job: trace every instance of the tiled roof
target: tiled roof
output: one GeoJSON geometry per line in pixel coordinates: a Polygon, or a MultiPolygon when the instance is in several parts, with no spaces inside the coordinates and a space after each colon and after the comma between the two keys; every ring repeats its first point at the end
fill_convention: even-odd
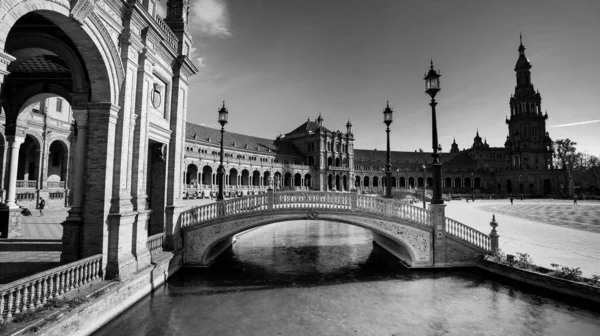
{"type": "MultiPolygon", "coordinates": [[[[319,127],[317,122],[308,120],[298,127],[292,131],[286,134],[286,136],[289,136],[299,134],[304,135],[308,131],[312,132],[316,132],[316,131],[319,127]]],[[[322,127],[324,131],[329,131],[328,129],[323,126],[324,127],[322,127]]]]}
{"type": "MultiPolygon", "coordinates": [[[[290,155],[302,158],[302,154],[290,143],[284,140],[275,140],[262,138],[236,133],[226,131],[224,134],[224,146],[226,147],[257,152],[265,154],[269,152],[275,154],[290,155]]],[[[214,146],[219,146],[221,134],[219,129],[212,128],[187,122],[186,127],[186,139],[194,140],[202,142],[208,142],[214,146]]]]}
{"type": "MultiPolygon", "coordinates": [[[[390,159],[392,165],[403,164],[414,164],[431,163],[432,157],[430,152],[410,152],[390,151],[390,159]]],[[[366,162],[364,163],[386,164],[386,151],[355,149],[354,152],[354,159],[355,163],[366,162]]],[[[441,154],[442,163],[446,163],[455,165],[474,164],[474,163],[466,152],[455,153],[449,153],[445,152],[441,154]],[[465,163],[467,159],[462,156],[463,153],[470,160],[470,163],[465,163]]]]}

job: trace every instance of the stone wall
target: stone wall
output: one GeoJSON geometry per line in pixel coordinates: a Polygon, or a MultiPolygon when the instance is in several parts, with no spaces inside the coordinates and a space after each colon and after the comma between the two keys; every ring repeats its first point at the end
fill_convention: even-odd
{"type": "Polygon", "coordinates": [[[89,335],[120,314],[129,307],[161,285],[172,275],[181,268],[181,254],[164,253],[163,258],[137,273],[131,277],[118,282],[116,286],[109,287],[102,296],[80,306],[61,317],[56,323],[47,325],[37,333],[50,336],[77,335],[89,335]]]}
{"type": "Polygon", "coordinates": [[[455,238],[448,234],[446,236],[445,252],[446,254],[446,262],[447,266],[473,266],[478,259],[485,253],[482,249],[468,243],[460,241],[459,239],[455,238]]]}

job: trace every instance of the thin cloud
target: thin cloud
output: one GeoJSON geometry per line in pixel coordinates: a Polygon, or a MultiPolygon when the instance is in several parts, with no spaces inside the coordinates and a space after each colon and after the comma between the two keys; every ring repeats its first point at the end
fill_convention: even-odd
{"type": "Polygon", "coordinates": [[[588,120],[590,121],[585,121],[581,122],[564,124],[556,125],[552,125],[548,127],[554,128],[561,127],[566,127],[582,125],[587,124],[596,123],[600,122],[600,120],[588,120]]]}
{"type": "Polygon", "coordinates": [[[193,18],[190,20],[192,25],[197,26],[200,30],[200,31],[206,35],[220,37],[228,37],[232,36],[229,25],[230,25],[230,19],[227,5],[224,0],[195,0],[192,7],[193,18]]]}

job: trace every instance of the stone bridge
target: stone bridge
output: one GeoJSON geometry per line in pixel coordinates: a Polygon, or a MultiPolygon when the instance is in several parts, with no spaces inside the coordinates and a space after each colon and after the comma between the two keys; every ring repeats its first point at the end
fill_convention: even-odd
{"type": "Polygon", "coordinates": [[[232,244],[233,236],[246,230],[274,223],[299,220],[318,220],[342,223],[363,227],[372,231],[375,242],[394,254],[407,265],[414,268],[464,266],[471,265],[478,256],[497,248],[497,235],[492,234],[493,239],[489,236],[444,216],[444,205],[431,205],[431,211],[392,199],[387,199],[350,193],[312,192],[270,192],[265,194],[233,199],[193,208],[181,213],[179,220],[182,233],[183,247],[183,262],[185,266],[209,266],[220,253],[232,244]]]}

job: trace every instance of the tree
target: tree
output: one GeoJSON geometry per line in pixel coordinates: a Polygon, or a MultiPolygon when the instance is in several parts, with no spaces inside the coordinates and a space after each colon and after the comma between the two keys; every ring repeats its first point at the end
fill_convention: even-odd
{"type": "Polygon", "coordinates": [[[554,153],[553,153],[555,164],[556,166],[560,166],[565,172],[566,177],[567,181],[567,192],[569,196],[573,197],[574,187],[573,176],[572,176],[574,167],[580,162],[580,158],[581,154],[576,151],[576,147],[577,143],[567,138],[568,139],[560,139],[556,140],[553,144],[554,153]]]}

